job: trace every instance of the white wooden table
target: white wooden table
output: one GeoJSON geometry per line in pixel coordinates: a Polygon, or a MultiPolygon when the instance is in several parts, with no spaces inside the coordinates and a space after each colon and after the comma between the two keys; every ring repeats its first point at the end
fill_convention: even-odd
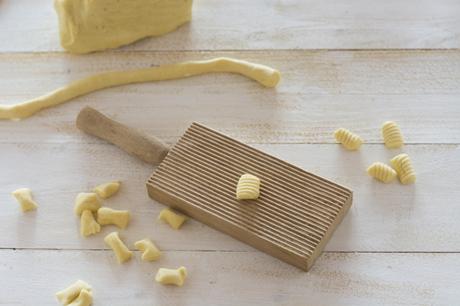
{"type": "Polygon", "coordinates": [[[93,285],[96,305],[459,305],[460,295],[460,38],[460,2],[456,0],[346,0],[269,0],[195,1],[193,22],[170,35],[145,40],[119,50],[82,56],[66,55],[59,46],[56,18],[50,0],[0,0],[0,103],[15,103],[44,93],[77,78],[103,71],[138,68],[191,59],[202,59],[225,55],[270,65],[282,71],[282,81],[276,89],[266,89],[240,76],[224,74],[210,75],[175,81],[125,86],[91,94],[19,122],[0,121],[0,305],[55,305],[54,293],[80,278],[93,285]],[[163,206],[147,198],[144,182],[153,169],[111,145],[82,134],[73,124],[77,113],[84,105],[90,105],[130,125],[174,143],[192,121],[198,121],[308,170],[348,186],[354,190],[354,205],[311,271],[305,273],[194,221],[190,221],[179,232],[155,221],[163,206]],[[114,208],[129,208],[133,215],[132,224],[121,234],[130,245],[139,238],[152,237],[164,252],[164,256],[156,263],[142,263],[138,257],[125,265],[118,265],[101,238],[114,228],[107,227],[98,235],[83,240],[78,233],[79,222],[72,211],[75,195],[112,178],[124,181],[121,193],[105,203],[114,208]],[[396,120],[402,127],[407,144],[403,150],[412,156],[419,177],[416,185],[381,184],[366,176],[365,167],[375,161],[386,161],[400,151],[388,151],[382,144],[379,129],[384,120],[396,120]],[[182,288],[160,286],[152,280],[159,267],[185,265],[190,276],[182,288]],[[346,127],[360,134],[367,142],[359,152],[345,152],[330,135],[336,127],[346,127]],[[40,206],[37,212],[22,215],[9,192],[23,185],[31,188],[40,206]]]}

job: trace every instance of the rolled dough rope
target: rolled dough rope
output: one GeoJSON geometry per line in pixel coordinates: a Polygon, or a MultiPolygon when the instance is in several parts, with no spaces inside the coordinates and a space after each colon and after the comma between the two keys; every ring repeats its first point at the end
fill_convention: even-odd
{"type": "Polygon", "coordinates": [[[34,99],[13,105],[0,105],[0,119],[22,119],[31,116],[40,110],[58,105],[66,102],[76,97],[106,88],[128,84],[157,81],[177,79],[215,72],[224,72],[240,74],[252,79],[267,87],[275,87],[280,79],[280,72],[267,66],[245,61],[222,57],[208,60],[198,61],[189,61],[180,63],[130,71],[116,71],[98,74],[79,80],[73,82],[52,92],[34,99]]]}

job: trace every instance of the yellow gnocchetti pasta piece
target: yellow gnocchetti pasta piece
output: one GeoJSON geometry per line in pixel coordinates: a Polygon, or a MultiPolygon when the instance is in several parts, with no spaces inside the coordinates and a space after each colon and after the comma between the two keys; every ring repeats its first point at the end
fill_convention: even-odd
{"type": "Polygon", "coordinates": [[[412,163],[408,155],[406,154],[400,154],[391,159],[391,164],[398,174],[399,179],[401,183],[406,185],[409,184],[415,183],[416,179],[416,176],[415,171],[412,165],[412,163]]]}
{"type": "Polygon", "coordinates": [[[187,276],[187,272],[186,268],[182,266],[183,267],[181,267],[177,269],[172,269],[160,268],[157,273],[155,279],[158,283],[160,283],[164,285],[171,285],[182,286],[187,276]]]}
{"type": "Polygon", "coordinates": [[[362,138],[348,130],[344,128],[338,128],[334,133],[335,139],[345,147],[346,149],[351,150],[358,150],[363,142],[362,138]]]}
{"type": "Polygon", "coordinates": [[[93,215],[92,211],[88,210],[84,210],[81,216],[80,221],[80,230],[81,236],[86,237],[97,233],[101,231],[101,226],[97,223],[93,215]]]}
{"type": "Polygon", "coordinates": [[[97,214],[97,222],[101,225],[115,225],[122,229],[125,229],[129,223],[130,219],[130,212],[127,210],[117,210],[105,207],[102,207],[98,209],[97,214]]]}
{"type": "Polygon", "coordinates": [[[90,306],[92,303],[93,299],[91,291],[85,290],[87,289],[82,289],[80,292],[80,294],[78,296],[72,303],[68,304],[68,306],[90,306]]]}
{"type": "Polygon", "coordinates": [[[394,122],[390,121],[386,121],[382,126],[382,134],[384,141],[386,147],[391,149],[394,148],[400,148],[403,144],[404,143],[402,133],[399,126],[394,122]]]}
{"type": "Polygon", "coordinates": [[[118,192],[122,183],[119,181],[114,181],[112,182],[106,183],[99,185],[94,188],[94,192],[100,197],[104,199],[106,199],[112,196],[118,192]]]}
{"type": "Polygon", "coordinates": [[[96,194],[97,193],[79,193],[76,198],[75,202],[74,211],[76,215],[80,216],[84,210],[89,210],[93,212],[96,212],[101,206],[100,200],[98,198],[96,194]]]}
{"type": "Polygon", "coordinates": [[[81,291],[84,290],[91,292],[92,288],[89,284],[81,280],[77,280],[75,283],[64,289],[56,293],[55,295],[58,301],[63,305],[68,305],[72,302],[79,296],[81,291]]]}
{"type": "Polygon", "coordinates": [[[142,255],[142,260],[147,261],[154,261],[158,259],[161,255],[160,251],[150,239],[146,238],[145,239],[135,242],[135,248],[143,252],[142,255]]]}
{"type": "Polygon", "coordinates": [[[26,212],[29,211],[34,210],[38,207],[37,203],[33,200],[31,190],[27,188],[21,188],[12,192],[12,194],[16,199],[20,205],[22,212],[26,212]]]}
{"type": "Polygon", "coordinates": [[[375,162],[368,167],[367,172],[368,174],[376,179],[385,183],[388,183],[392,181],[396,178],[397,174],[395,170],[389,166],[383,163],[379,162],[375,162]]]}
{"type": "Polygon", "coordinates": [[[117,258],[119,264],[123,263],[127,261],[132,258],[132,253],[126,246],[122,241],[119,236],[118,232],[113,232],[109,234],[104,238],[105,243],[113,250],[117,258]]]}
{"type": "Polygon", "coordinates": [[[253,175],[249,174],[243,174],[239,179],[236,190],[236,198],[239,200],[254,200],[258,198],[260,194],[260,179],[257,177],[253,175]]]}
{"type": "Polygon", "coordinates": [[[175,212],[168,208],[164,208],[160,213],[158,219],[163,221],[167,223],[174,229],[178,230],[187,219],[187,217],[181,214],[175,212]]]}

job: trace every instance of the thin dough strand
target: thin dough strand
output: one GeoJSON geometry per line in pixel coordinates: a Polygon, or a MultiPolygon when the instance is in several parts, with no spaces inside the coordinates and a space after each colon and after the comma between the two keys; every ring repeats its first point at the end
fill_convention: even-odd
{"type": "Polygon", "coordinates": [[[222,57],[208,60],[198,61],[189,61],[180,63],[130,71],[115,71],[98,74],[81,79],[73,82],[52,92],[31,100],[13,105],[0,105],[0,119],[9,119],[14,120],[26,118],[43,109],[55,106],[66,102],[76,97],[106,88],[128,84],[157,81],[177,79],[215,72],[224,72],[240,74],[254,80],[267,87],[275,87],[280,79],[280,72],[267,66],[240,60],[222,57]]]}

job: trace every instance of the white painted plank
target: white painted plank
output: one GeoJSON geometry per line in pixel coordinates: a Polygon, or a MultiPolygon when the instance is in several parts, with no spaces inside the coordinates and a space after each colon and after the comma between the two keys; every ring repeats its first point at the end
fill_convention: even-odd
{"type": "Polygon", "coordinates": [[[135,259],[121,266],[115,263],[112,251],[22,251],[0,250],[0,257],[0,305],[57,305],[53,294],[81,278],[93,285],[94,305],[243,305],[357,305],[412,305],[455,305],[460,297],[457,285],[460,281],[459,254],[323,254],[310,272],[306,273],[265,255],[258,255],[251,252],[165,252],[159,262],[151,263],[140,262],[138,253],[135,259]],[[159,267],[176,267],[180,265],[187,266],[189,275],[183,287],[163,287],[152,280],[159,267]]]}
{"type": "Polygon", "coordinates": [[[2,95],[1,103],[10,104],[38,96],[79,78],[103,71],[138,68],[193,59],[201,59],[224,55],[245,59],[273,66],[282,72],[282,81],[276,89],[267,89],[254,82],[237,75],[209,75],[174,81],[124,86],[105,90],[79,98],[67,104],[45,111],[21,122],[0,121],[0,142],[86,142],[95,140],[82,136],[74,125],[75,117],[83,106],[90,105],[126,123],[171,142],[175,141],[192,121],[201,122],[248,143],[333,143],[332,132],[339,127],[346,127],[358,133],[368,142],[381,142],[380,127],[383,121],[394,120],[400,123],[407,143],[460,143],[460,53],[456,51],[329,51],[281,51],[277,52],[237,52],[211,53],[207,52],[161,53],[107,53],[78,57],[59,54],[0,54],[0,91],[2,95]]]}
{"type": "MultiPolygon", "coordinates": [[[[228,1],[194,0],[193,21],[177,31],[163,37],[146,39],[128,47],[124,50],[235,50],[258,49],[329,49],[346,48],[351,49],[366,48],[460,48],[460,3],[455,0],[408,0],[404,1],[392,0],[383,1],[375,0],[322,1],[312,0],[262,0],[256,1],[236,0],[228,1]]],[[[57,19],[51,0],[7,0],[0,2],[0,45],[0,52],[61,51],[57,25],[57,19]]]]}
{"type": "MultiPolygon", "coordinates": [[[[17,248],[49,248],[96,249],[101,247],[103,235],[115,229],[107,226],[102,233],[87,239],[80,238],[78,230],[79,220],[71,211],[76,193],[90,190],[94,185],[118,178],[124,182],[119,195],[104,202],[106,206],[130,209],[133,215],[132,223],[123,233],[131,243],[146,236],[156,240],[161,249],[172,250],[252,250],[248,247],[195,221],[190,222],[177,232],[154,220],[163,206],[149,199],[146,192],[145,183],[153,168],[129,156],[114,146],[101,144],[0,144],[0,168],[2,173],[0,177],[0,233],[7,233],[0,236],[0,247],[17,248]],[[25,186],[31,188],[40,206],[38,211],[23,215],[19,210],[18,205],[10,195],[11,190],[25,186]]],[[[360,152],[347,152],[338,145],[256,145],[261,149],[312,172],[333,180],[354,190],[354,203],[344,222],[340,225],[326,249],[334,251],[460,251],[460,233],[458,202],[460,191],[459,163],[460,149],[458,145],[411,145],[404,149],[412,158],[418,177],[416,185],[406,186],[395,183],[386,185],[369,178],[365,172],[366,167],[377,160],[385,162],[401,151],[385,149],[383,145],[365,145],[360,152]]]]}

